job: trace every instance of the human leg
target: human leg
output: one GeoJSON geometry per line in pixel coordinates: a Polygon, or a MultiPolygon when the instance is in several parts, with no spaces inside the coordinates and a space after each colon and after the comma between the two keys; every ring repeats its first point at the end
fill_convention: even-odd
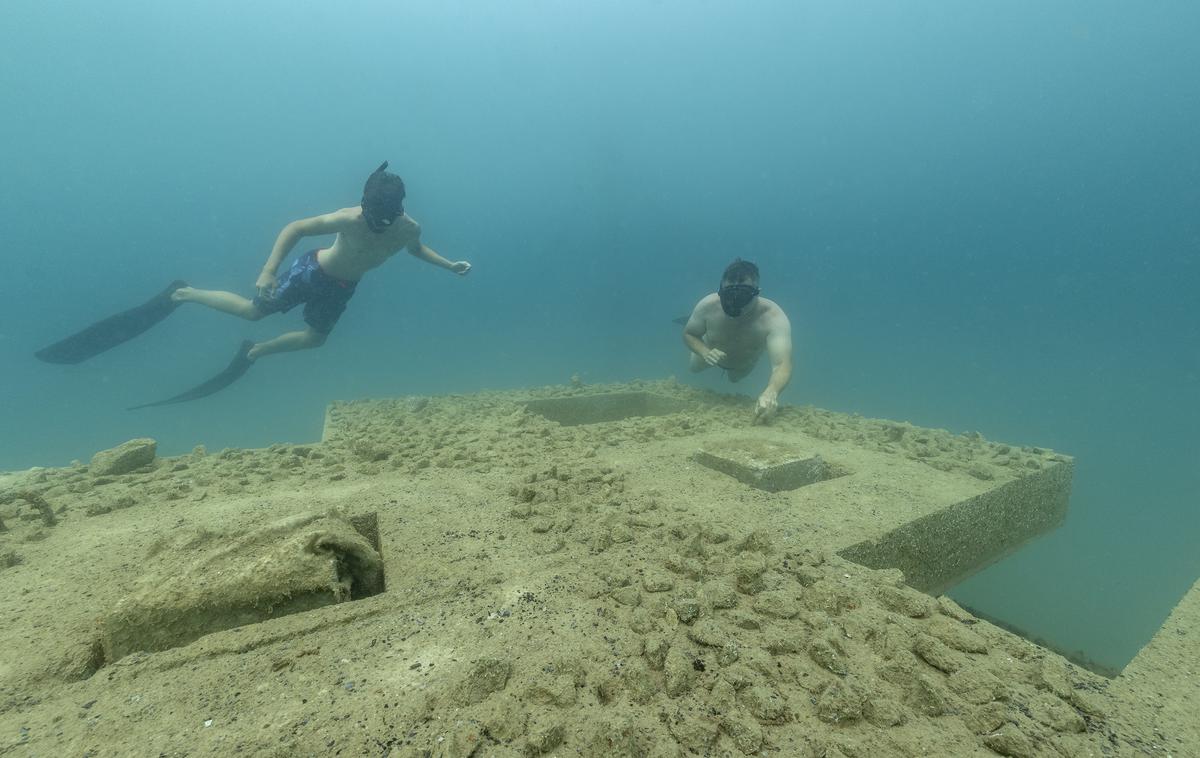
{"type": "Polygon", "coordinates": [[[691,353],[689,361],[689,370],[693,373],[699,373],[709,368],[710,366],[701,356],[695,353],[691,353]]]}
{"type": "Polygon", "coordinates": [[[222,312],[227,313],[249,320],[255,321],[261,319],[265,315],[252,300],[230,292],[211,290],[203,290],[190,287],[181,287],[172,293],[172,299],[178,302],[194,302],[222,312]]]}
{"type": "Polygon", "coordinates": [[[307,326],[304,330],[286,333],[265,342],[259,343],[249,350],[247,357],[252,360],[274,353],[294,351],[319,347],[326,341],[327,335],[307,326]]]}

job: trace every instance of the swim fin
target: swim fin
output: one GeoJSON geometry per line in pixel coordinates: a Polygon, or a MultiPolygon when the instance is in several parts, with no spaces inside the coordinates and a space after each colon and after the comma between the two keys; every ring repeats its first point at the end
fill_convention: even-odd
{"type": "Polygon", "coordinates": [[[244,374],[253,362],[248,356],[248,352],[255,345],[253,341],[247,340],[242,342],[233,359],[227,367],[214,377],[187,391],[167,399],[142,404],[130,407],[129,410],[186,402],[204,397],[215,393],[230,385],[244,374]]]}
{"type": "Polygon", "coordinates": [[[174,291],[188,285],[183,280],[176,280],[160,293],[143,304],[104,319],[64,339],[36,352],[35,356],[45,362],[61,364],[77,364],[127,341],[141,334],[170,315],[181,303],[173,300],[171,296],[174,291]]]}

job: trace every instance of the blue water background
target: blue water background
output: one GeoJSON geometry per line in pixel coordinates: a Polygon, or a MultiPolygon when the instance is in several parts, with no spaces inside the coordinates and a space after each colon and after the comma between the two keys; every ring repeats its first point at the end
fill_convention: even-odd
{"type": "MultiPolygon", "coordinates": [[[[0,470],[63,464],[138,435],[157,438],[163,453],[316,439],[326,402],[368,396],[458,392],[564,382],[575,372],[592,382],[675,376],[720,389],[720,377],[689,378],[676,325],[735,255],[759,262],[764,293],[785,307],[797,332],[797,376],[783,399],[1059,449],[1079,457],[1072,509],[1065,527],[956,589],[956,598],[1106,664],[1121,666],[1150,636],[1200,571],[1200,442],[1200,154],[1199,7],[1196,3],[703,2],[338,2],[334,4],[6,1],[0,38],[0,470]],[[476,266],[465,280],[402,255],[367,278],[324,349],[272,357],[223,394],[191,405],[127,413],[124,406],[176,393],[224,366],[241,338],[263,339],[300,323],[297,313],[252,324],[192,307],[136,341],[75,367],[39,364],[31,352],[93,320],[142,300],[174,278],[248,294],[278,232],[288,221],[357,203],[363,178],[385,158],[409,184],[409,208],[434,250],[476,266]]],[[[767,377],[763,366],[737,390],[757,394],[767,377]]]]}

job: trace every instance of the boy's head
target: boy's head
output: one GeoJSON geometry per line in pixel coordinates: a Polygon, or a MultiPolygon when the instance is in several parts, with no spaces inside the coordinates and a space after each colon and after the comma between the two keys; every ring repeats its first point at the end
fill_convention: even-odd
{"type": "Polygon", "coordinates": [[[759,271],[754,263],[738,258],[724,270],[718,292],[723,310],[729,317],[737,317],[759,294],[759,271]]]}
{"type": "Polygon", "coordinates": [[[387,171],[388,162],[386,161],[369,176],[364,186],[362,201],[363,216],[368,226],[373,232],[380,233],[384,231],[404,212],[403,203],[405,196],[405,188],[401,177],[387,171]]]}

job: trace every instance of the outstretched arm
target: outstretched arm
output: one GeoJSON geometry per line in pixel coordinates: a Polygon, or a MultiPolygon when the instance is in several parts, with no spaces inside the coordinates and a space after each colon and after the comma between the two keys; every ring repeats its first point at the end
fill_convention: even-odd
{"type": "Polygon", "coordinates": [[[316,236],[339,233],[351,220],[342,210],[336,212],[294,221],[286,225],[277,237],[269,256],[256,283],[258,290],[272,290],[276,282],[276,273],[280,265],[301,238],[308,236],[316,236]]]}
{"type": "Polygon", "coordinates": [[[407,247],[408,252],[414,256],[428,263],[451,271],[460,275],[465,275],[471,270],[471,264],[466,261],[450,261],[444,258],[431,248],[423,244],[418,234],[407,247]]]}
{"type": "Polygon", "coordinates": [[[765,420],[774,414],[778,407],[778,395],[790,381],[793,367],[792,354],[792,342],[790,324],[785,314],[780,312],[777,320],[771,324],[766,340],[766,346],[772,367],[772,371],[767,387],[760,396],[756,405],[755,420],[765,420]]]}

